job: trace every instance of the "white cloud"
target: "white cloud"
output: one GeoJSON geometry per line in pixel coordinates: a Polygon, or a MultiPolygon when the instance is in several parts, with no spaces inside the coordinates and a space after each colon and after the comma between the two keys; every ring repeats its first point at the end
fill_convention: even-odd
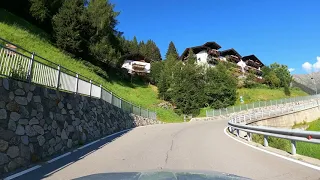
{"type": "Polygon", "coordinates": [[[306,62],[302,64],[302,68],[309,73],[312,71],[312,64],[308,62],[306,62]]]}
{"type": "Polygon", "coordinates": [[[319,71],[320,69],[320,57],[318,55],[317,59],[317,62],[313,64],[313,68],[315,72],[319,71]]]}
{"type": "Polygon", "coordinates": [[[296,69],[292,68],[287,69],[290,71],[288,72],[291,72],[296,71],[294,70],[296,69]]]}

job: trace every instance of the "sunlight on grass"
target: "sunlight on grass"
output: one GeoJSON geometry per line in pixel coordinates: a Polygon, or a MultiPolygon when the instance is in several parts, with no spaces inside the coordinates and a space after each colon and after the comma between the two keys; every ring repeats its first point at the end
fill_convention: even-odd
{"type": "MultiPolygon", "coordinates": [[[[156,110],[158,119],[165,122],[180,122],[184,120],[171,110],[162,109],[157,107],[157,104],[163,101],[157,98],[157,89],[155,86],[147,85],[143,85],[127,82],[122,82],[115,78],[106,79],[100,76],[95,73],[97,70],[102,71],[102,69],[93,65],[88,66],[84,61],[69,56],[57,48],[50,42],[46,33],[31,24],[0,8],[0,37],[1,37],[7,40],[39,55],[53,62],[80,74],[96,82],[111,91],[115,94],[123,99],[143,108],[147,108],[152,111],[156,110]]],[[[45,62],[38,58],[36,60],[43,62],[45,62]]]]}

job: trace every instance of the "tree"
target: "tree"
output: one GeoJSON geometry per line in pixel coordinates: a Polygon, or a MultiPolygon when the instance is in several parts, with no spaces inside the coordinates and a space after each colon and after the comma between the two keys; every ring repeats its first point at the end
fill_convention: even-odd
{"type": "Polygon", "coordinates": [[[139,53],[139,45],[136,37],[135,35],[133,39],[130,43],[129,50],[131,54],[134,54],[139,53]]]}
{"type": "Polygon", "coordinates": [[[166,60],[170,54],[171,55],[177,59],[179,58],[179,56],[175,46],[173,42],[171,41],[170,41],[168,49],[166,55],[165,56],[166,60]]]}
{"type": "Polygon", "coordinates": [[[272,88],[277,88],[281,86],[281,80],[279,79],[274,71],[270,71],[267,75],[264,76],[265,82],[267,84],[272,88]]]}
{"type": "Polygon", "coordinates": [[[147,57],[153,61],[160,61],[162,60],[160,50],[157,46],[155,42],[151,40],[148,40],[146,44],[147,48],[147,57]]]}
{"type": "Polygon", "coordinates": [[[196,55],[194,54],[192,49],[190,48],[189,50],[187,59],[187,63],[191,64],[195,64],[195,63],[197,59],[196,60],[196,55]]]}
{"type": "Polygon", "coordinates": [[[63,4],[65,0],[29,0],[31,5],[30,8],[30,13],[34,18],[40,22],[49,21],[51,21],[52,17],[57,13],[63,4]]]}
{"type": "Polygon", "coordinates": [[[248,75],[247,75],[245,80],[244,83],[244,87],[248,88],[252,88],[256,86],[254,85],[256,85],[254,72],[250,71],[249,71],[248,75]]]}
{"type": "Polygon", "coordinates": [[[53,18],[53,27],[57,46],[60,48],[77,56],[81,54],[84,48],[84,41],[82,37],[81,38],[83,27],[82,25],[83,21],[84,10],[84,5],[82,0],[66,0],[63,4],[59,11],[53,18]]]}
{"type": "Polygon", "coordinates": [[[176,68],[176,70],[173,81],[171,85],[173,95],[172,98],[173,101],[180,113],[197,115],[199,112],[199,108],[203,107],[205,103],[206,98],[203,90],[205,86],[205,82],[203,76],[203,67],[188,63],[184,65],[181,64],[180,68],[176,68]]]}
{"type": "Polygon", "coordinates": [[[150,74],[149,78],[150,76],[150,80],[152,84],[158,84],[160,80],[160,76],[162,71],[163,71],[164,67],[164,63],[161,61],[153,61],[155,62],[151,62],[151,67],[150,74]]]}
{"type": "Polygon", "coordinates": [[[163,63],[163,69],[160,74],[160,78],[158,84],[157,83],[159,94],[159,98],[161,98],[165,100],[172,100],[172,97],[175,95],[172,93],[172,89],[171,86],[175,77],[175,75],[178,71],[180,67],[181,62],[177,61],[173,56],[169,56],[163,63]]]}
{"type": "Polygon", "coordinates": [[[219,63],[215,68],[207,68],[206,71],[206,84],[204,90],[204,92],[206,96],[206,101],[209,105],[210,106],[216,109],[221,108],[223,108],[234,104],[236,100],[237,81],[236,80],[232,75],[225,67],[223,64],[219,63]]]}
{"type": "Polygon", "coordinates": [[[140,50],[138,52],[147,58],[148,58],[148,50],[146,45],[144,41],[140,41],[139,44],[138,49],[140,50]]]}
{"type": "Polygon", "coordinates": [[[280,86],[282,87],[289,86],[289,85],[292,81],[292,77],[289,70],[288,71],[288,66],[276,63],[274,63],[270,65],[270,69],[275,72],[276,76],[280,79],[280,86]]]}
{"type": "Polygon", "coordinates": [[[89,49],[90,53],[95,59],[104,63],[110,66],[115,66],[118,62],[121,55],[121,37],[122,33],[116,30],[116,25],[119,23],[116,19],[120,12],[114,12],[114,5],[105,0],[95,0],[89,2],[87,10],[87,14],[88,20],[90,24],[90,28],[92,29],[90,33],[93,33],[89,37],[89,49]]]}

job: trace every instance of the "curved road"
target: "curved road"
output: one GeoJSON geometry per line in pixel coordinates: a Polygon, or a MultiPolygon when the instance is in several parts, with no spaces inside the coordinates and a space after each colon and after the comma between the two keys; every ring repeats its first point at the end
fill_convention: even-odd
{"type": "Polygon", "coordinates": [[[136,128],[123,134],[108,143],[108,140],[102,141],[74,153],[50,164],[45,164],[40,168],[18,178],[21,179],[37,179],[41,178],[54,179],[71,179],[93,174],[112,172],[132,172],[154,170],[178,170],[191,171],[195,170],[206,171],[216,171],[229,173],[255,179],[270,179],[274,180],[279,179],[319,179],[320,175],[320,171],[312,169],[272,155],[262,152],[240,143],[229,137],[223,131],[227,123],[224,119],[219,121],[197,122],[174,124],[156,125],[136,128]]]}

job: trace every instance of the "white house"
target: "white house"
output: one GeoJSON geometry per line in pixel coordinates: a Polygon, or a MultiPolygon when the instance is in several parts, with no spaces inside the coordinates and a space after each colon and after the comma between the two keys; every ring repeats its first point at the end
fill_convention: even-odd
{"type": "Polygon", "coordinates": [[[133,74],[144,75],[151,72],[150,71],[151,67],[150,60],[147,60],[143,55],[139,54],[128,54],[130,55],[123,56],[122,59],[124,59],[124,63],[122,64],[122,68],[127,69],[129,74],[133,74]]]}

